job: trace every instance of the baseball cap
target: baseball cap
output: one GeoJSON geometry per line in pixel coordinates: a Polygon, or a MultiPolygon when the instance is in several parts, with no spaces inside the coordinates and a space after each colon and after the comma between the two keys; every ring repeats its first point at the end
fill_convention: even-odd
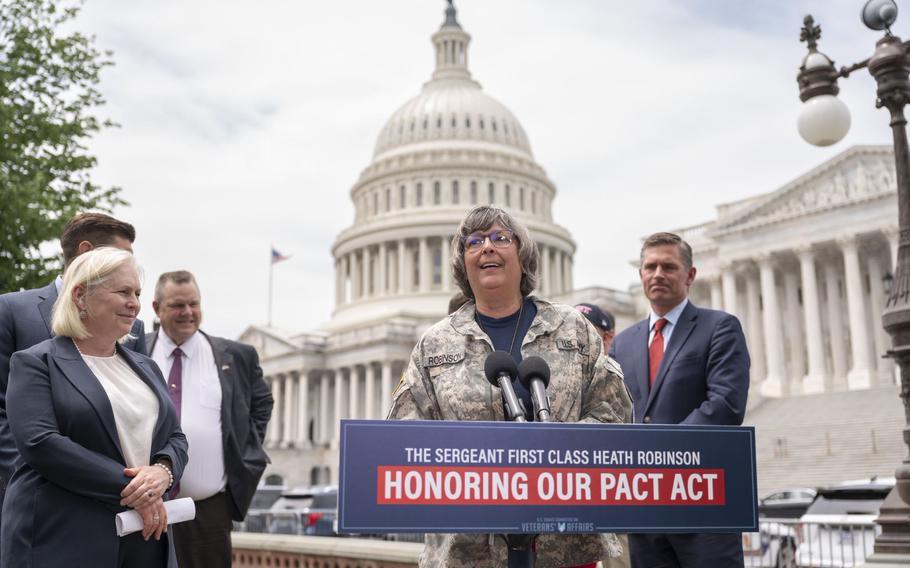
{"type": "Polygon", "coordinates": [[[588,303],[579,303],[574,308],[581,313],[595,326],[606,331],[613,331],[614,327],[614,317],[607,311],[602,309],[595,305],[588,303]]]}

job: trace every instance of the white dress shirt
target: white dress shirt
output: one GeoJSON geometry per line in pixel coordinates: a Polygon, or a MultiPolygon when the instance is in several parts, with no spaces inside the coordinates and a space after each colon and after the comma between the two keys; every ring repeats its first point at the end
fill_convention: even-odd
{"type": "Polygon", "coordinates": [[[649,319],[649,347],[653,340],[655,331],[655,325],[658,320],[662,318],[668,320],[661,331],[664,339],[664,351],[669,344],[670,338],[683,311],[689,302],[687,297],[682,302],[668,312],[663,316],[658,315],[651,309],[649,319]]]}
{"type": "MultiPolygon", "coordinates": [[[[181,426],[189,444],[188,455],[189,459],[180,482],[178,497],[190,497],[197,501],[208,498],[224,490],[226,483],[226,474],[224,464],[221,416],[222,390],[211,345],[201,333],[198,331],[180,346],[182,352],[182,390],[180,416],[181,426]]],[[[177,345],[160,329],[152,353],[152,358],[158,364],[167,381],[174,361],[173,352],[177,345]]]]}

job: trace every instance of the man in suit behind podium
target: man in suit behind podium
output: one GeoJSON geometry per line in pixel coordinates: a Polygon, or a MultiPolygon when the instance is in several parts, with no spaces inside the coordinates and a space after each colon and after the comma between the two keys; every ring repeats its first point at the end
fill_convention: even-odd
{"type": "MultiPolygon", "coordinates": [[[[14,353],[28,348],[52,337],[51,326],[52,310],[62,285],[62,279],[60,275],[44,287],[0,295],[0,506],[8,481],[21,461],[8,425],[5,400],[10,368],[10,359],[14,353]]],[[[97,247],[106,246],[132,251],[132,244],[135,239],[135,231],[132,225],[101,213],[82,213],[73,217],[66,225],[61,235],[60,242],[63,253],[64,271],[76,257],[97,247]]],[[[123,347],[145,354],[145,335],[143,321],[135,319],[129,340],[123,343],[123,347]]]]}
{"type": "MultiPolygon", "coordinates": [[[[644,293],[650,304],[650,316],[615,336],[610,355],[620,363],[633,399],[635,423],[653,424],[740,425],[743,421],[749,384],[750,359],[741,326],[737,318],[725,312],[697,307],[688,300],[688,291],[695,278],[691,247],[676,234],[657,233],[647,238],[642,245],[639,271],[644,293]]],[[[740,533],[692,533],[688,534],[630,534],[632,568],[723,568],[744,566],[740,533]]]]}
{"type": "Polygon", "coordinates": [[[262,444],[274,403],[270,388],[264,379],[256,351],[252,346],[208,335],[199,330],[202,314],[199,288],[192,274],[188,270],[163,273],[156,284],[153,308],[161,323],[161,328],[147,337],[151,357],[160,367],[189,445],[189,460],[176,491],[176,497],[192,497],[196,503],[196,519],[170,527],[180,568],[229,568],[231,564],[231,540],[232,520],[242,521],[245,516],[259,480],[269,461],[262,444]]]}

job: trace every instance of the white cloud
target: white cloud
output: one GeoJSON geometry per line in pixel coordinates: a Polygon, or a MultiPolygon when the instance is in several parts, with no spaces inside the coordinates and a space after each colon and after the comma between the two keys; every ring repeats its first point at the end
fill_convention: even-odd
{"type": "MultiPolygon", "coordinates": [[[[91,141],[100,162],[95,180],[122,187],[132,206],[117,213],[138,227],[136,251],[148,274],[144,319],[151,321],[151,290],[158,273],[182,267],[195,271],[202,286],[208,331],[234,337],[249,323],[265,323],[270,243],[293,259],[275,266],[275,325],[296,330],[312,328],[329,319],[335,289],[330,244],[354,219],[348,191],[371,157],[376,135],[389,114],[417,92],[432,72],[433,56],[429,37],[442,22],[445,3],[413,0],[330,2],[160,2],[142,5],[106,0],[90,0],[77,25],[96,35],[100,47],[113,49],[116,66],[104,72],[102,88],[109,102],[103,113],[123,125],[91,141]]],[[[575,284],[626,287],[636,278],[627,261],[636,257],[639,236],[712,219],[716,204],[772,190],[854,143],[890,143],[886,112],[874,110],[874,85],[864,70],[842,83],[842,97],[853,113],[854,128],[843,143],[825,151],[809,147],[795,133],[799,103],[795,75],[806,48],[797,41],[804,12],[812,12],[825,31],[819,47],[841,65],[868,57],[877,36],[859,23],[857,2],[676,2],[457,0],[461,23],[472,36],[470,67],[487,92],[511,108],[527,130],[536,157],[560,190],[554,206],[555,221],[569,228],[578,243],[575,284]]]]}

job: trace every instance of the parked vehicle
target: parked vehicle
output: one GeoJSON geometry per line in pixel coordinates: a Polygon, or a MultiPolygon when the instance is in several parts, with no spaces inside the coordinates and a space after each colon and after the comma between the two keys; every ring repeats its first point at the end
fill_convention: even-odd
{"type": "Polygon", "coordinates": [[[337,503],[338,493],[337,487],[321,487],[299,488],[283,493],[269,510],[269,525],[268,532],[282,534],[314,535],[323,536],[336,536],[337,503]]]}
{"type": "Polygon", "coordinates": [[[875,538],[881,529],[875,523],[881,504],[895,484],[895,479],[891,477],[852,481],[835,487],[819,489],[817,497],[802,517],[797,528],[800,541],[797,551],[797,559],[799,567],[835,567],[840,568],[861,565],[872,552],[875,538]]]}
{"type": "Polygon", "coordinates": [[[777,519],[798,519],[805,513],[816,497],[817,491],[811,488],[792,488],[770,493],[759,500],[759,516],[777,519]]]}

